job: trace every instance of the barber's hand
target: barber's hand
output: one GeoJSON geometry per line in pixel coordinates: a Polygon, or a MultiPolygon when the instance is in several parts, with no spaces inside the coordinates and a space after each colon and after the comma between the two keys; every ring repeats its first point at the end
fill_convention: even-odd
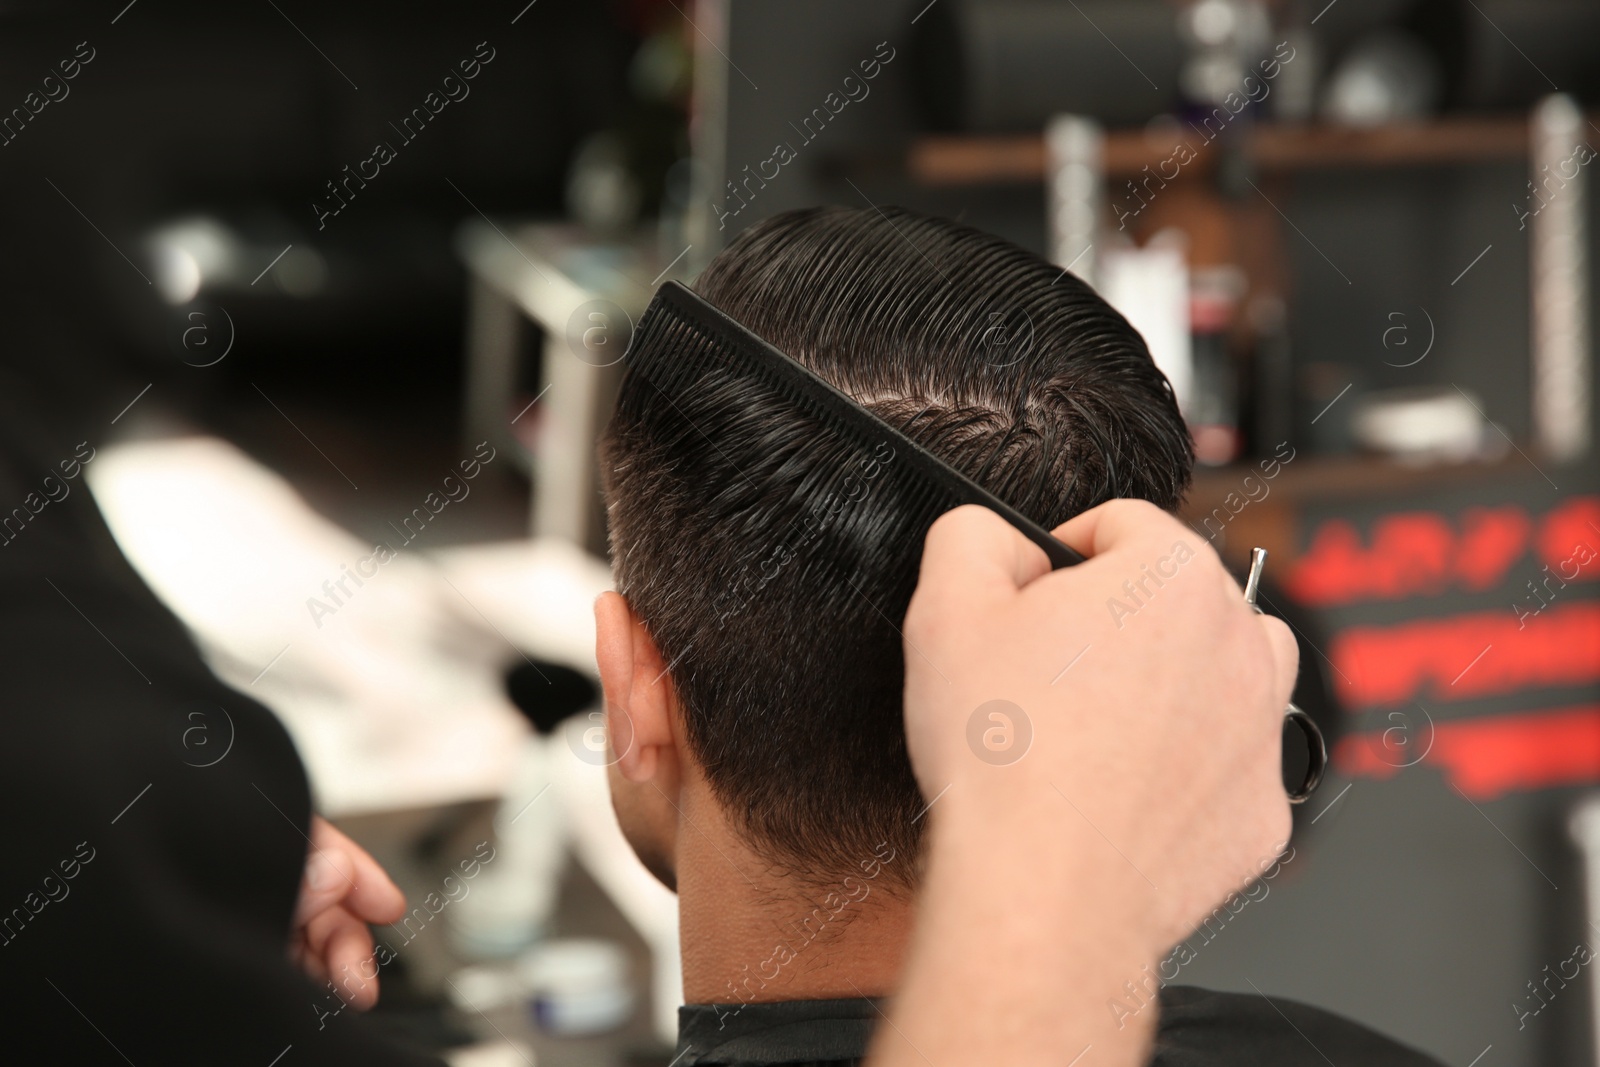
{"type": "Polygon", "coordinates": [[[312,818],[310,847],[293,922],[291,956],[318,983],[332,981],[342,1001],[365,1011],[378,1000],[374,945],[367,923],[393,923],[405,913],[406,898],[381,867],[368,853],[318,815],[312,818]]]}
{"type": "MultiPolygon", "coordinates": [[[[1288,838],[1291,818],[1281,776],[1281,724],[1299,663],[1295,641],[1283,622],[1253,613],[1212,549],[1182,523],[1147,503],[1118,500],[1087,511],[1054,532],[1090,559],[1052,573],[1042,552],[989,510],[965,506],[940,518],[927,537],[920,578],[905,621],[906,727],[913,767],[928,799],[949,790],[933,809],[935,827],[961,824],[975,865],[1009,853],[1021,859],[1012,870],[1043,871],[1068,838],[1094,865],[1072,869],[1070,884],[1102,883],[1118,914],[1128,914],[1142,950],[1159,953],[1183,937],[1226,895],[1259,875],[1288,838]],[[971,725],[975,710],[993,699],[1013,702],[1032,729],[1031,746],[1015,763],[981,756],[971,725]]],[[[1013,722],[1013,743],[1026,729],[1013,722]]]]}

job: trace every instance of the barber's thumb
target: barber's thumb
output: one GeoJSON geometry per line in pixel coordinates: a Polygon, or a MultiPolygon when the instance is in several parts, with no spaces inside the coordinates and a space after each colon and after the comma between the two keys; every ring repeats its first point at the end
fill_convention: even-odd
{"type": "Polygon", "coordinates": [[[354,879],[355,867],[353,859],[343,850],[335,847],[315,849],[310,853],[305,867],[293,924],[298,926],[342,900],[351,890],[354,879]]]}
{"type": "Polygon", "coordinates": [[[1043,551],[993,511],[977,505],[963,505],[939,517],[931,527],[925,541],[917,589],[918,598],[936,601],[980,599],[997,594],[1011,594],[1050,571],[1049,562],[1043,551]]]}

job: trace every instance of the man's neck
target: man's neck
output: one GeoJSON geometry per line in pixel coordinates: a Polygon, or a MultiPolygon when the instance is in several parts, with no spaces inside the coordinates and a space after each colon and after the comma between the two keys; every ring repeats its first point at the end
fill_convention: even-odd
{"type": "Polygon", "coordinates": [[[907,892],[892,885],[893,875],[910,860],[886,848],[864,857],[853,872],[807,882],[777,874],[733,833],[718,807],[699,789],[682,792],[676,854],[684,990],[687,1003],[744,1003],[891,995],[898,982],[913,923],[912,905],[907,892]]]}

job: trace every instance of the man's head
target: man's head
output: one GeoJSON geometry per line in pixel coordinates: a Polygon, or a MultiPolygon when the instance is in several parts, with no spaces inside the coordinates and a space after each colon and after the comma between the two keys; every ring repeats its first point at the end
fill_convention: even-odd
{"type": "MultiPolygon", "coordinates": [[[[913,506],[894,456],[851,449],[778,398],[736,375],[720,375],[684,396],[666,397],[637,375],[628,375],[601,449],[618,599],[599,608],[601,663],[618,763],[612,791],[625,832],[651,868],[670,881],[675,790],[682,780],[703,783],[744,843],[781,870],[819,881],[854,872],[885,842],[902,858],[885,870],[904,881],[914,873],[923,802],[909,766],[902,729],[903,642],[898,631],[915,578],[921,543],[884,543],[884,520],[913,506]]],[[[1170,389],[1135,330],[1079,279],[996,237],[912,212],[825,208],[784,213],[747,230],[714,259],[695,286],[703,297],[1046,528],[1113,497],[1138,497],[1172,510],[1187,487],[1193,452],[1170,389]]]]}

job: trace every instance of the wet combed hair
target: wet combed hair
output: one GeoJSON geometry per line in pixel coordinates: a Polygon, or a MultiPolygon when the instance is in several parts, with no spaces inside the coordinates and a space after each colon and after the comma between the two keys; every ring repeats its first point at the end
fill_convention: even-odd
{"type": "MultiPolygon", "coordinates": [[[[639,375],[629,374],[601,447],[612,559],[618,590],[644,622],[668,665],[691,747],[719,800],[758,852],[782,869],[824,881],[855,871],[887,841],[896,858],[883,869],[902,885],[913,881],[924,807],[908,761],[902,727],[903,658],[899,627],[914,584],[921,546],[862,535],[876,517],[903,512],[907,502],[892,458],[867,456],[830,438],[824,428],[745,379],[722,374],[685,395],[664,399],[639,375]]],[[[780,214],[745,231],[712,261],[695,286],[702,296],[1048,529],[1111,497],[1143,498],[1171,511],[1182,499],[1192,467],[1192,445],[1169,386],[1137,332],[1080,279],[1003,240],[959,224],[902,210],[818,208],[780,214]]]]}

